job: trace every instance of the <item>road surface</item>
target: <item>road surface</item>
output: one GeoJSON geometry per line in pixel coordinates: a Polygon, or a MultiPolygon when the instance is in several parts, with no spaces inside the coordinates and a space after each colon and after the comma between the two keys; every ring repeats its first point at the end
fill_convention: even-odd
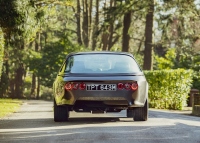
{"type": "Polygon", "coordinates": [[[57,123],[53,121],[53,113],[52,102],[46,101],[42,101],[33,100],[29,101],[24,101],[24,103],[19,111],[3,119],[0,119],[0,143],[132,143],[130,142],[139,143],[144,143],[148,142],[153,143],[200,143],[200,117],[197,117],[189,115],[191,111],[174,111],[160,110],[150,109],[149,120],[145,122],[135,122],[130,118],[125,118],[126,115],[124,111],[120,113],[107,114],[103,114],[75,113],[74,112],[70,113],[70,121],[68,122],[57,123]]]}

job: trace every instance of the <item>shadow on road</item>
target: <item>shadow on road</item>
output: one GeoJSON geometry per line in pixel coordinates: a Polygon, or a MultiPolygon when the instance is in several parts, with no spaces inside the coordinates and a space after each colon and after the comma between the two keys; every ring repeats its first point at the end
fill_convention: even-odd
{"type": "Polygon", "coordinates": [[[163,118],[168,119],[172,119],[176,120],[178,119],[188,121],[199,121],[200,123],[200,117],[192,115],[192,112],[177,111],[171,110],[172,111],[168,110],[159,110],[161,111],[157,110],[151,110],[150,113],[150,117],[163,118]]]}
{"type": "Polygon", "coordinates": [[[54,123],[51,119],[35,120],[15,120],[15,127],[7,127],[7,129],[2,130],[1,125],[0,126],[0,138],[1,142],[20,143],[33,143],[37,142],[50,143],[64,142],[71,143],[69,142],[80,143],[103,143],[107,142],[111,143],[125,143],[136,142],[134,143],[148,142],[153,143],[157,142],[161,142],[172,143],[170,142],[179,143],[199,143],[199,127],[191,126],[180,123],[170,125],[166,125],[156,126],[157,125],[146,126],[140,122],[129,122],[124,124],[124,122],[119,122],[118,123],[118,118],[102,118],[98,119],[94,118],[84,118],[80,119],[76,118],[71,118],[70,122],[62,123],[54,123]],[[23,122],[26,126],[25,128],[21,127],[23,122]],[[116,123],[111,123],[113,119],[117,121],[116,123]]]}
{"type": "Polygon", "coordinates": [[[145,142],[156,143],[154,142],[181,143],[200,143],[199,132],[200,134],[200,118],[187,115],[183,112],[178,113],[174,111],[152,110],[152,108],[149,112],[149,120],[145,122],[136,122],[131,118],[126,118],[120,113],[114,116],[114,114],[108,114],[107,113],[108,117],[98,117],[102,115],[95,117],[89,117],[90,114],[75,114],[69,118],[69,122],[53,122],[53,114],[51,104],[48,102],[44,102],[49,104],[48,105],[42,104],[44,105],[37,106],[41,103],[32,103],[27,106],[18,112],[11,118],[0,120],[0,142],[11,143],[36,143],[34,142],[50,143],[65,142],[69,143],[73,142],[78,143],[103,143],[107,142],[112,143],[128,143],[133,142],[138,143],[145,142]]]}
{"type": "Polygon", "coordinates": [[[54,122],[52,118],[33,119],[10,119],[0,120],[0,129],[10,129],[27,128],[51,127],[67,125],[76,125],[93,124],[99,124],[103,123],[116,122],[121,120],[118,118],[103,117],[99,118],[92,117],[90,118],[70,118],[68,122],[54,122]],[[9,123],[9,127],[8,125],[9,123]]]}

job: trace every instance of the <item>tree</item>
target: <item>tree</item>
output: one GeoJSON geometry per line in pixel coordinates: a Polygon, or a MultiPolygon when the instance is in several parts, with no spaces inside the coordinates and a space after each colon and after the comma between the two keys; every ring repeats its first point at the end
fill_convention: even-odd
{"type": "Polygon", "coordinates": [[[0,28],[0,82],[1,80],[2,68],[3,64],[4,50],[4,38],[2,30],[0,28]]]}
{"type": "Polygon", "coordinates": [[[4,51],[4,38],[2,30],[0,28],[0,97],[2,97],[4,89],[5,84],[2,82],[6,79],[2,78],[4,79],[1,78],[3,71],[3,65],[4,51]]]}
{"type": "Polygon", "coordinates": [[[163,10],[163,12],[158,13],[159,15],[157,19],[155,20],[158,22],[159,30],[162,30],[162,37],[159,41],[160,44],[162,44],[162,47],[169,48],[173,47],[176,48],[176,60],[177,62],[175,63],[176,67],[182,67],[181,60],[183,58],[182,55],[187,55],[194,54],[195,52],[195,44],[199,39],[199,35],[200,33],[198,24],[197,24],[199,20],[199,11],[197,5],[196,5],[194,0],[191,0],[187,1],[181,0],[173,1],[173,4],[171,1],[163,0],[163,4],[159,6],[158,6],[157,10],[159,11],[163,10]]]}
{"type": "Polygon", "coordinates": [[[145,41],[144,58],[144,62],[143,69],[146,70],[152,70],[153,68],[153,26],[154,10],[154,0],[148,0],[149,4],[147,5],[149,5],[146,17],[145,35],[145,41]]]}
{"type": "Polygon", "coordinates": [[[0,24],[3,30],[5,39],[6,39],[5,43],[5,59],[9,59],[9,61],[4,61],[5,65],[5,69],[9,69],[10,70],[6,70],[6,73],[9,78],[10,83],[9,84],[11,93],[11,97],[16,98],[22,98],[23,96],[23,79],[25,75],[25,68],[24,59],[26,55],[25,51],[26,49],[26,44],[30,41],[31,41],[35,34],[38,29],[38,22],[39,14],[36,10],[33,1],[21,0],[12,0],[8,1],[0,1],[0,5],[2,5],[1,13],[0,18],[0,24]]]}
{"type": "Polygon", "coordinates": [[[87,47],[89,46],[89,26],[90,22],[89,24],[89,18],[88,20],[89,16],[89,12],[88,8],[89,8],[88,4],[88,0],[82,0],[82,4],[83,10],[82,15],[83,15],[82,30],[82,35],[84,46],[87,47]]]}
{"type": "Polygon", "coordinates": [[[131,10],[129,11],[128,12],[124,14],[123,26],[123,30],[122,45],[122,51],[127,52],[129,51],[129,43],[130,39],[129,30],[131,23],[131,12],[132,14],[131,10]]]}
{"type": "Polygon", "coordinates": [[[77,41],[79,45],[82,45],[81,29],[81,17],[80,19],[81,15],[80,1],[81,0],[77,0],[77,10],[76,14],[77,24],[77,41]]]}
{"type": "Polygon", "coordinates": [[[93,25],[92,41],[92,51],[94,51],[96,47],[97,43],[98,34],[99,26],[98,28],[99,24],[99,0],[96,0],[96,10],[95,17],[95,21],[93,25]]]}

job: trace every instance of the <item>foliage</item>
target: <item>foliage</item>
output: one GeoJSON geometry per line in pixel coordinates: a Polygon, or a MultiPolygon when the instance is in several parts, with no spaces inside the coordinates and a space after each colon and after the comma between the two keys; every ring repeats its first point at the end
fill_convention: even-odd
{"type": "Polygon", "coordinates": [[[168,49],[167,54],[166,52],[165,57],[160,57],[156,55],[155,54],[156,65],[156,69],[161,69],[159,70],[164,69],[170,69],[174,68],[175,61],[176,55],[175,48],[170,48],[172,49],[168,49]]]}
{"type": "Polygon", "coordinates": [[[52,100],[53,98],[52,94],[53,96],[53,92],[52,88],[50,88],[42,86],[41,89],[41,93],[40,98],[46,100],[52,100]]]}
{"type": "Polygon", "coordinates": [[[195,0],[191,0],[187,1],[183,0],[176,0],[172,2],[172,0],[162,0],[161,2],[157,4],[156,11],[157,11],[156,20],[158,23],[158,30],[162,33],[161,38],[158,43],[162,43],[163,47],[168,47],[166,48],[172,47],[170,46],[176,47],[177,58],[177,62],[179,62],[179,55],[189,53],[186,51],[193,49],[194,44],[199,37],[199,32],[200,34],[199,27],[199,23],[198,25],[199,19],[199,11],[197,7],[199,6],[195,5],[195,0]]]}
{"type": "Polygon", "coordinates": [[[200,72],[199,74],[200,68],[200,57],[198,53],[195,54],[190,51],[185,52],[184,54],[180,54],[180,59],[179,63],[177,63],[176,58],[176,49],[174,48],[170,48],[164,56],[165,57],[159,57],[156,55],[155,57],[156,61],[155,65],[155,69],[163,70],[166,69],[175,69],[179,68],[188,69],[192,69],[194,72],[193,77],[193,81],[192,88],[200,90],[200,72]]]}
{"type": "Polygon", "coordinates": [[[193,88],[198,89],[200,92],[200,56],[198,52],[196,55],[194,55],[192,59],[193,59],[192,69],[196,72],[194,72],[193,81],[193,88]]]}
{"type": "Polygon", "coordinates": [[[81,49],[81,47],[79,46],[73,45],[67,40],[67,36],[65,40],[64,38],[62,41],[57,42],[53,42],[48,44],[43,48],[41,52],[43,54],[35,56],[33,56],[37,53],[33,52],[31,52],[35,54],[33,55],[29,55],[31,56],[29,66],[31,71],[34,71],[38,76],[42,78],[41,80],[41,84],[48,87],[52,87],[53,83],[54,80],[58,72],[58,71],[65,59],[67,54],[74,51],[80,51],[81,49]]]}
{"type": "Polygon", "coordinates": [[[135,59],[136,59],[137,62],[141,69],[143,66],[143,57],[139,54],[133,54],[135,59]]]}
{"type": "Polygon", "coordinates": [[[7,89],[9,85],[9,81],[8,77],[5,72],[5,70],[3,67],[3,71],[1,76],[0,85],[0,97],[7,97],[10,95],[5,95],[7,89]]]}
{"type": "MultiPolygon", "coordinates": [[[[21,39],[25,39],[26,41],[30,41],[34,37],[36,32],[39,28],[40,23],[39,19],[43,16],[41,12],[42,11],[37,11],[35,5],[33,1],[29,0],[11,0],[7,1],[3,0],[0,0],[1,9],[0,10],[0,25],[3,29],[7,37],[11,40],[10,37],[13,33],[15,35],[14,38],[17,38],[17,40],[21,39]]],[[[11,39],[14,40],[13,38],[11,39]]],[[[6,41],[9,42],[11,41],[6,41]]]]}
{"type": "Polygon", "coordinates": [[[23,86],[24,90],[24,95],[26,98],[30,98],[31,86],[32,82],[32,78],[30,76],[26,76],[24,80],[24,86],[23,84],[24,88],[23,86]]]}
{"type": "MultiPolygon", "coordinates": [[[[77,1],[68,0],[0,0],[0,27],[4,33],[0,32],[0,73],[1,71],[2,48],[1,36],[4,35],[5,42],[3,74],[0,84],[0,93],[11,93],[13,87],[20,89],[23,87],[28,97],[31,92],[28,90],[35,88],[34,85],[39,85],[51,87],[59,68],[67,54],[71,52],[94,50],[100,50],[122,51],[122,32],[124,27],[123,22],[123,18],[128,11],[132,13],[130,27],[127,33],[130,35],[130,47],[129,51],[134,54],[141,67],[143,67],[145,32],[145,18],[148,11],[148,7],[153,4],[153,1],[128,0],[123,1],[119,0],[75,0],[77,1]],[[25,77],[29,71],[35,78],[41,80],[32,80],[32,77],[25,77]],[[18,76],[23,80],[19,85],[18,76]],[[22,68],[21,73],[16,73],[22,68]],[[40,82],[39,84],[35,82],[40,82]]],[[[155,12],[154,17],[156,22],[155,31],[155,37],[160,37],[155,39],[155,44],[159,43],[163,47],[168,50],[166,55],[161,57],[155,56],[156,62],[155,69],[165,69],[176,68],[193,69],[195,74],[193,87],[200,88],[199,65],[200,60],[196,54],[199,50],[198,42],[200,33],[200,23],[198,7],[194,4],[194,0],[184,1],[186,0],[162,0],[155,2],[155,12]]]]}
{"type": "Polygon", "coordinates": [[[194,72],[193,80],[193,84],[192,88],[197,89],[200,91],[200,72],[194,72]]]}
{"type": "Polygon", "coordinates": [[[22,19],[17,11],[16,6],[15,0],[10,0],[6,1],[4,0],[0,0],[0,7],[1,5],[0,12],[0,26],[4,28],[7,28],[9,30],[17,25],[21,24],[23,21],[23,19],[22,19]]]}
{"type": "Polygon", "coordinates": [[[10,114],[11,113],[16,112],[19,108],[22,103],[23,102],[19,100],[7,99],[0,99],[0,118],[4,117],[10,114]]]}
{"type": "MultiPolygon", "coordinates": [[[[14,98],[21,98],[23,95],[23,84],[24,82],[23,77],[25,72],[25,68],[26,66],[24,62],[26,60],[26,56],[27,44],[28,43],[33,40],[36,34],[36,33],[40,28],[40,18],[43,17],[42,11],[38,10],[35,5],[35,3],[31,0],[13,0],[5,1],[1,0],[0,3],[1,7],[0,12],[0,26],[1,26],[4,33],[5,43],[5,59],[8,61],[4,61],[4,67],[5,71],[6,70],[7,79],[9,83],[10,88],[6,86],[5,90],[10,89],[10,95],[14,98]]],[[[3,82],[0,86],[5,85],[3,82]]],[[[5,92],[0,95],[5,94],[5,92]]]]}
{"type": "Polygon", "coordinates": [[[182,110],[186,103],[187,98],[190,91],[190,88],[192,83],[193,71],[191,70],[178,69],[174,70],[161,70],[149,71],[145,71],[145,75],[149,84],[149,101],[150,107],[162,109],[177,109],[182,110]]]}

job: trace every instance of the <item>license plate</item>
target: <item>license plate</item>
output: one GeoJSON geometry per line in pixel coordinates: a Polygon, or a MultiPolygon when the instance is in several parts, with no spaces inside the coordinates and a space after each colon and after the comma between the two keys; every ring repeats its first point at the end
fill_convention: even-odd
{"type": "Polygon", "coordinates": [[[89,91],[116,91],[116,84],[87,84],[86,86],[86,90],[89,91]]]}

